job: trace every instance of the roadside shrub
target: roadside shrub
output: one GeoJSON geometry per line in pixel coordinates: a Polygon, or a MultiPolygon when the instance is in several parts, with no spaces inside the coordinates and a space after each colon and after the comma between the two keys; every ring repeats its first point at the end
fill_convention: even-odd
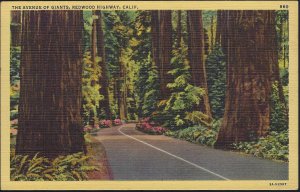
{"type": "Polygon", "coordinates": [[[115,126],[122,125],[122,123],[121,119],[115,119],[113,122],[114,127],[115,126]]]}
{"type": "Polygon", "coordinates": [[[112,124],[111,120],[101,120],[99,124],[100,126],[100,128],[108,128],[112,126],[112,124]]]}
{"type": "Polygon", "coordinates": [[[195,126],[189,127],[185,129],[175,131],[169,130],[165,132],[165,135],[188,141],[195,143],[199,143],[200,144],[209,146],[213,146],[216,140],[217,135],[221,120],[214,120],[212,124],[212,128],[207,128],[209,127],[199,125],[195,126]]]}
{"type": "Polygon", "coordinates": [[[276,160],[288,161],[289,157],[289,146],[288,148],[289,142],[288,131],[286,130],[279,133],[274,131],[270,132],[268,136],[260,138],[258,141],[248,142],[242,142],[233,144],[234,148],[240,151],[259,157],[276,160]]]}
{"type": "Polygon", "coordinates": [[[144,118],[146,119],[143,119],[140,123],[136,124],[136,129],[143,132],[150,134],[160,135],[166,132],[167,130],[166,128],[159,126],[156,125],[152,122],[148,122],[151,120],[148,118],[144,118]]]}
{"type": "Polygon", "coordinates": [[[69,181],[88,180],[87,172],[92,171],[99,170],[99,168],[95,166],[88,165],[88,161],[91,157],[83,155],[82,153],[77,153],[70,155],[64,156],[60,156],[52,160],[42,157],[37,154],[31,159],[27,154],[26,156],[20,155],[15,155],[11,153],[10,168],[10,179],[14,181],[69,181]]]}

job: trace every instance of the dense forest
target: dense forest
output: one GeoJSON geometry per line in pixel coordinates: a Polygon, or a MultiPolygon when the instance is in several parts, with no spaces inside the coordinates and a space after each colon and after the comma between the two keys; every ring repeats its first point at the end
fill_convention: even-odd
{"type": "Polygon", "coordinates": [[[178,11],[165,10],[155,11],[98,11],[11,11],[11,53],[10,57],[11,113],[11,127],[18,132],[10,135],[16,138],[15,155],[33,155],[39,153],[45,157],[54,158],[60,155],[68,155],[80,152],[87,153],[85,134],[92,130],[134,121],[138,130],[151,134],[162,134],[218,148],[240,150],[257,156],[288,161],[288,69],[289,65],[288,50],[288,11],[202,11],[198,10],[178,11]]]}

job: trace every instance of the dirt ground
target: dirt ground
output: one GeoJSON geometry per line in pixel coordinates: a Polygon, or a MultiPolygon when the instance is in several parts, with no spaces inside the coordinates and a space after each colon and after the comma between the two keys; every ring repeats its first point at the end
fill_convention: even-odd
{"type": "Polygon", "coordinates": [[[89,155],[93,157],[90,161],[91,164],[99,167],[100,170],[88,173],[88,180],[112,180],[112,175],[111,171],[107,158],[106,154],[105,149],[101,143],[101,142],[90,136],[89,138],[91,142],[87,144],[88,151],[88,155],[89,155]]]}

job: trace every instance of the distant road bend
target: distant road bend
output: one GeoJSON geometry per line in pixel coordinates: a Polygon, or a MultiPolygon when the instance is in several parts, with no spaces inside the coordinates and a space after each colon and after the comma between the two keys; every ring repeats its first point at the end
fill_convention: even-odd
{"type": "Polygon", "coordinates": [[[112,174],[113,180],[288,180],[288,163],[275,162],[273,161],[240,154],[233,152],[214,149],[161,135],[148,135],[135,130],[135,124],[127,124],[120,126],[101,130],[96,137],[105,147],[112,174]]]}

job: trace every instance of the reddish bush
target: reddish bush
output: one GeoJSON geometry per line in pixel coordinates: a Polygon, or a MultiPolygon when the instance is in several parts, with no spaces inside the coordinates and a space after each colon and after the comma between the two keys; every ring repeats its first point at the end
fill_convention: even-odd
{"type": "Polygon", "coordinates": [[[111,120],[101,120],[99,124],[100,126],[100,128],[108,128],[112,126],[112,124],[111,120]]]}
{"type": "Polygon", "coordinates": [[[153,122],[149,122],[150,120],[150,118],[144,118],[146,119],[142,119],[141,122],[136,125],[136,129],[146,133],[160,135],[167,131],[167,129],[160,126],[156,126],[153,122]]]}
{"type": "Polygon", "coordinates": [[[117,126],[122,124],[122,123],[121,119],[115,119],[113,122],[114,125],[117,126]]]}

